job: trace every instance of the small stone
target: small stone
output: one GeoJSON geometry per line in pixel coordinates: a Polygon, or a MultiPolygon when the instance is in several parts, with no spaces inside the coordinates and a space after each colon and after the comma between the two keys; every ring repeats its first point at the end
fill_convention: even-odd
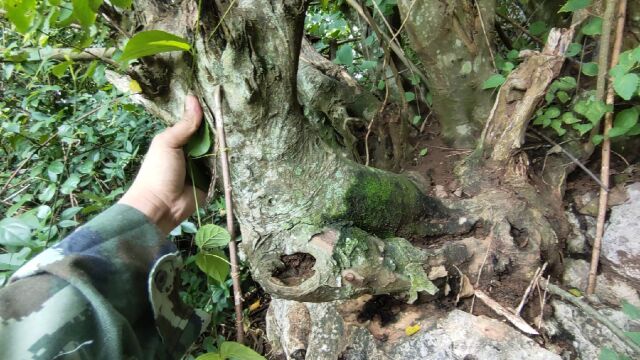
{"type": "Polygon", "coordinates": [[[463,192],[461,187],[457,188],[454,192],[454,195],[460,198],[461,196],[462,198],[463,192]]]}
{"type": "Polygon", "coordinates": [[[567,220],[571,226],[571,232],[568,236],[566,242],[567,246],[567,250],[572,254],[584,254],[587,250],[587,238],[583,232],[581,228],[580,222],[578,218],[574,213],[570,211],[566,211],[567,220]]]}
{"type": "Polygon", "coordinates": [[[448,196],[448,194],[443,185],[436,185],[434,188],[434,192],[436,197],[441,198],[447,198],[448,196]]]}

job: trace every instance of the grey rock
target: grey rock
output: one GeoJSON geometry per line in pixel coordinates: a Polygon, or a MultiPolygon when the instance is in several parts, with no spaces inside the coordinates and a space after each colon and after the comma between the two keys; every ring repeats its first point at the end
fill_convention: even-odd
{"type": "Polygon", "coordinates": [[[580,221],[576,215],[571,211],[566,211],[567,220],[571,226],[571,233],[568,235],[566,243],[567,245],[567,250],[572,254],[582,254],[586,253],[587,249],[587,237],[582,230],[581,227],[580,221]]]}
{"type": "MultiPolygon", "coordinates": [[[[551,305],[554,310],[554,317],[546,321],[544,326],[550,336],[566,339],[570,339],[571,344],[574,348],[578,359],[598,359],[600,351],[603,347],[607,347],[621,354],[632,355],[631,350],[615,335],[607,328],[594,319],[587,316],[576,307],[558,300],[552,300],[551,305]]],[[[607,308],[597,310],[602,314],[625,331],[637,331],[640,327],[640,323],[629,319],[625,314],[620,311],[607,308]]]]}
{"type": "Polygon", "coordinates": [[[635,183],[627,186],[627,191],[629,198],[624,204],[613,207],[611,213],[609,224],[606,228],[603,239],[602,250],[602,255],[611,265],[614,271],[640,286],[640,193],[640,183],[635,183]]]}
{"type": "Polygon", "coordinates": [[[415,335],[407,336],[403,334],[387,341],[378,341],[365,325],[354,322],[353,318],[338,311],[343,302],[317,303],[301,303],[285,300],[273,299],[267,317],[267,336],[272,342],[277,353],[285,355],[287,359],[296,359],[295,355],[304,353],[305,359],[312,360],[369,360],[388,359],[393,360],[422,359],[447,360],[480,359],[506,359],[561,360],[559,356],[543,348],[527,337],[505,323],[483,316],[475,316],[456,309],[440,319],[418,320],[422,328],[415,335]],[[292,328],[310,329],[310,331],[291,331],[292,328]],[[307,311],[300,311],[299,306],[307,307],[307,311]],[[302,349],[300,344],[306,344],[306,349],[302,349]]]}
{"type": "Polygon", "coordinates": [[[439,198],[446,198],[448,197],[448,193],[443,185],[436,185],[434,188],[434,195],[439,198]]]}
{"type": "MultiPolygon", "coordinates": [[[[599,299],[608,304],[615,307],[620,307],[623,300],[625,300],[633,305],[640,306],[640,298],[637,289],[620,277],[605,271],[600,275],[597,276],[595,294],[599,299]]],[[[563,283],[570,287],[576,288],[582,291],[586,288],[589,269],[590,266],[588,262],[584,260],[567,258],[565,261],[565,265],[563,277],[563,283]]]]}

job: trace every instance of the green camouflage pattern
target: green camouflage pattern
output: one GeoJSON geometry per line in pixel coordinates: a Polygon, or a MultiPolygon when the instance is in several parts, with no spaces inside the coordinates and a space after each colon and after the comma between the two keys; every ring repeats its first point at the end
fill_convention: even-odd
{"type": "Polygon", "coordinates": [[[158,229],[140,212],[128,206],[119,204],[113,206],[78,229],[58,244],[44,251],[15,272],[6,288],[0,289],[0,359],[14,360],[45,359],[178,359],[183,355],[209,323],[208,314],[184,305],[178,295],[181,260],[174,244],[159,233],[158,229]]]}

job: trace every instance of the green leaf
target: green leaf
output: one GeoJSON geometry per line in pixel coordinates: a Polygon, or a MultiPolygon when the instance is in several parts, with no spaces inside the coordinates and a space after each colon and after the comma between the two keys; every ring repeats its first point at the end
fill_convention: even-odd
{"type": "Polygon", "coordinates": [[[229,274],[230,268],[228,260],[222,251],[216,250],[208,253],[200,252],[196,256],[196,265],[206,274],[220,283],[224,282],[229,274]]]}
{"type": "Polygon", "coordinates": [[[572,12],[578,10],[583,9],[587,7],[591,4],[591,0],[568,0],[561,8],[558,12],[572,12]]]}
{"type": "Polygon", "coordinates": [[[416,97],[415,93],[411,92],[405,92],[404,94],[405,100],[406,102],[410,102],[416,99],[416,97]]]}
{"type": "Polygon", "coordinates": [[[625,332],[625,335],[630,338],[633,342],[639,345],[640,345],[640,332],[625,332]]]}
{"type": "Polygon", "coordinates": [[[417,115],[415,115],[412,119],[412,123],[413,125],[417,125],[421,122],[422,118],[421,116],[417,115]]]}
{"type": "Polygon", "coordinates": [[[619,128],[628,130],[635,126],[638,122],[638,119],[640,114],[637,108],[633,107],[634,108],[629,108],[621,111],[617,113],[613,126],[616,128],[619,128]]]}
{"type": "Polygon", "coordinates": [[[583,34],[591,36],[600,35],[602,31],[602,18],[598,17],[593,17],[583,26],[581,30],[583,34]]]}
{"type": "Polygon", "coordinates": [[[63,62],[62,62],[50,68],[51,73],[59,79],[62,78],[73,62],[68,60],[63,62]]]}
{"type": "Polygon", "coordinates": [[[69,176],[61,186],[59,191],[63,194],[67,195],[73,192],[77,187],[80,181],[80,176],[76,173],[74,173],[69,176]]]}
{"type": "Polygon", "coordinates": [[[6,16],[20,33],[26,33],[28,30],[36,13],[36,0],[3,0],[3,7],[6,12],[6,16]]]}
{"type": "Polygon", "coordinates": [[[533,35],[535,36],[543,34],[547,29],[547,24],[543,21],[536,21],[532,23],[531,23],[529,27],[529,32],[533,35]]]}
{"type": "Polygon", "coordinates": [[[0,245],[7,246],[24,246],[28,244],[31,234],[32,229],[27,222],[19,218],[6,218],[0,221],[0,245]]]}
{"type": "Polygon", "coordinates": [[[499,74],[494,74],[485,81],[482,85],[482,89],[490,89],[498,87],[504,83],[506,79],[503,75],[499,74]]]}
{"type": "Polygon", "coordinates": [[[592,139],[592,143],[597,146],[598,145],[603,141],[604,138],[605,137],[599,134],[597,135],[595,135],[592,139]]]}
{"type": "Polygon", "coordinates": [[[128,9],[131,7],[132,1],[133,0],[111,0],[111,3],[116,6],[123,9],[128,9]]]}
{"type": "Polygon", "coordinates": [[[554,106],[549,108],[545,111],[544,116],[549,117],[547,118],[553,119],[557,118],[561,113],[560,109],[554,106]]]}
{"type": "Polygon", "coordinates": [[[564,104],[568,102],[571,98],[567,92],[563,91],[559,91],[556,93],[556,97],[560,100],[560,102],[564,104]]]}
{"type": "Polygon", "coordinates": [[[561,121],[557,119],[552,121],[551,122],[551,128],[552,128],[556,131],[559,136],[563,136],[566,132],[566,131],[562,126],[562,121],[561,121]]]}
{"type": "Polygon", "coordinates": [[[559,90],[569,90],[573,89],[577,86],[577,82],[575,78],[570,76],[566,76],[560,78],[555,81],[554,80],[555,87],[559,90]]]}
{"type": "Polygon", "coordinates": [[[72,0],[73,8],[73,16],[83,28],[87,28],[94,24],[98,10],[103,1],[104,0],[72,0]]]}
{"type": "Polygon", "coordinates": [[[626,100],[630,100],[637,88],[640,79],[637,74],[633,73],[628,73],[620,77],[615,77],[613,83],[613,87],[616,92],[622,99],[626,100]]]}
{"type": "Polygon", "coordinates": [[[192,157],[198,157],[206,154],[211,146],[211,141],[210,132],[207,124],[204,122],[198,130],[195,136],[192,137],[187,144],[186,149],[188,155],[192,157]]]}
{"type": "Polygon", "coordinates": [[[593,128],[593,124],[589,123],[587,124],[573,124],[572,127],[579,132],[580,136],[582,136],[588,132],[593,128]]]}
{"type": "Polygon", "coordinates": [[[205,353],[207,354],[203,354],[197,357],[196,360],[225,360],[220,354],[216,353],[205,353]]]}
{"type": "Polygon", "coordinates": [[[234,360],[265,360],[267,359],[250,348],[242,344],[236,342],[230,341],[224,341],[220,347],[220,353],[223,358],[228,358],[234,360]]]}
{"type": "Polygon", "coordinates": [[[338,50],[337,49],[335,63],[343,65],[348,66],[352,65],[354,57],[353,56],[353,49],[351,45],[347,44],[344,44],[346,45],[342,45],[338,50]]]}
{"type": "Polygon", "coordinates": [[[383,80],[379,80],[379,81],[377,85],[377,89],[380,90],[384,90],[386,85],[385,81],[383,80]]]}
{"type": "Polygon", "coordinates": [[[420,150],[419,155],[422,157],[426,156],[428,153],[428,148],[424,148],[420,150]]]}
{"type": "Polygon", "coordinates": [[[636,305],[631,304],[625,300],[623,300],[622,303],[622,310],[629,318],[633,320],[640,319],[640,307],[634,306],[636,305]]]}
{"type": "Polygon", "coordinates": [[[568,47],[565,53],[565,56],[568,57],[572,57],[580,53],[582,49],[582,45],[578,43],[571,43],[568,47]]]}
{"type": "Polygon", "coordinates": [[[565,124],[574,124],[580,122],[580,119],[576,118],[572,112],[566,112],[562,114],[561,119],[565,124]]]}
{"type": "Polygon", "coordinates": [[[600,100],[596,101],[591,99],[578,101],[574,106],[574,111],[584,116],[591,122],[594,124],[597,124],[605,113],[612,110],[611,106],[607,106],[604,102],[600,100]]]}
{"type": "Polygon", "coordinates": [[[208,249],[226,246],[230,240],[230,235],[227,230],[217,225],[213,224],[208,224],[201,227],[197,232],[195,238],[196,245],[201,249],[207,250],[208,249]]]}
{"type": "Polygon", "coordinates": [[[633,136],[640,135],[640,123],[638,124],[637,124],[627,131],[626,135],[629,136],[633,136]]]}
{"type": "Polygon", "coordinates": [[[65,228],[77,226],[78,224],[79,223],[73,220],[63,220],[58,223],[58,224],[61,228],[65,228]]]}
{"type": "Polygon", "coordinates": [[[56,188],[55,184],[49,184],[38,196],[38,200],[42,202],[47,202],[51,200],[55,194],[56,188]]]}
{"type": "Polygon", "coordinates": [[[63,211],[60,216],[60,219],[65,220],[70,219],[73,217],[83,209],[82,207],[70,207],[72,208],[68,208],[63,211]]]}
{"type": "Polygon", "coordinates": [[[583,63],[581,70],[584,75],[589,76],[596,76],[598,73],[598,64],[594,62],[583,63]]]}
{"type": "Polygon", "coordinates": [[[174,51],[189,51],[191,48],[190,44],[183,38],[160,30],[150,30],[137,33],[128,41],[120,58],[121,63],[129,60],[141,58],[141,57],[154,55],[160,53],[174,51]]]}
{"type": "Polygon", "coordinates": [[[604,347],[605,348],[602,348],[599,355],[598,360],[619,360],[618,354],[614,351],[608,348],[604,347]]]}

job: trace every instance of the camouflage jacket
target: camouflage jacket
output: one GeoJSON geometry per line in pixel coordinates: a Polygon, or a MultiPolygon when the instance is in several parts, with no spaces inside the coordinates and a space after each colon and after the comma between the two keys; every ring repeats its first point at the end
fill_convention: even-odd
{"type": "Polygon", "coordinates": [[[27,263],[15,273],[6,287],[0,290],[0,359],[15,360],[40,359],[179,359],[209,323],[205,313],[185,306],[178,297],[180,258],[173,243],[160,234],[157,228],[140,211],[118,203],[79,228],[60,243],[46,250],[27,263]]]}

